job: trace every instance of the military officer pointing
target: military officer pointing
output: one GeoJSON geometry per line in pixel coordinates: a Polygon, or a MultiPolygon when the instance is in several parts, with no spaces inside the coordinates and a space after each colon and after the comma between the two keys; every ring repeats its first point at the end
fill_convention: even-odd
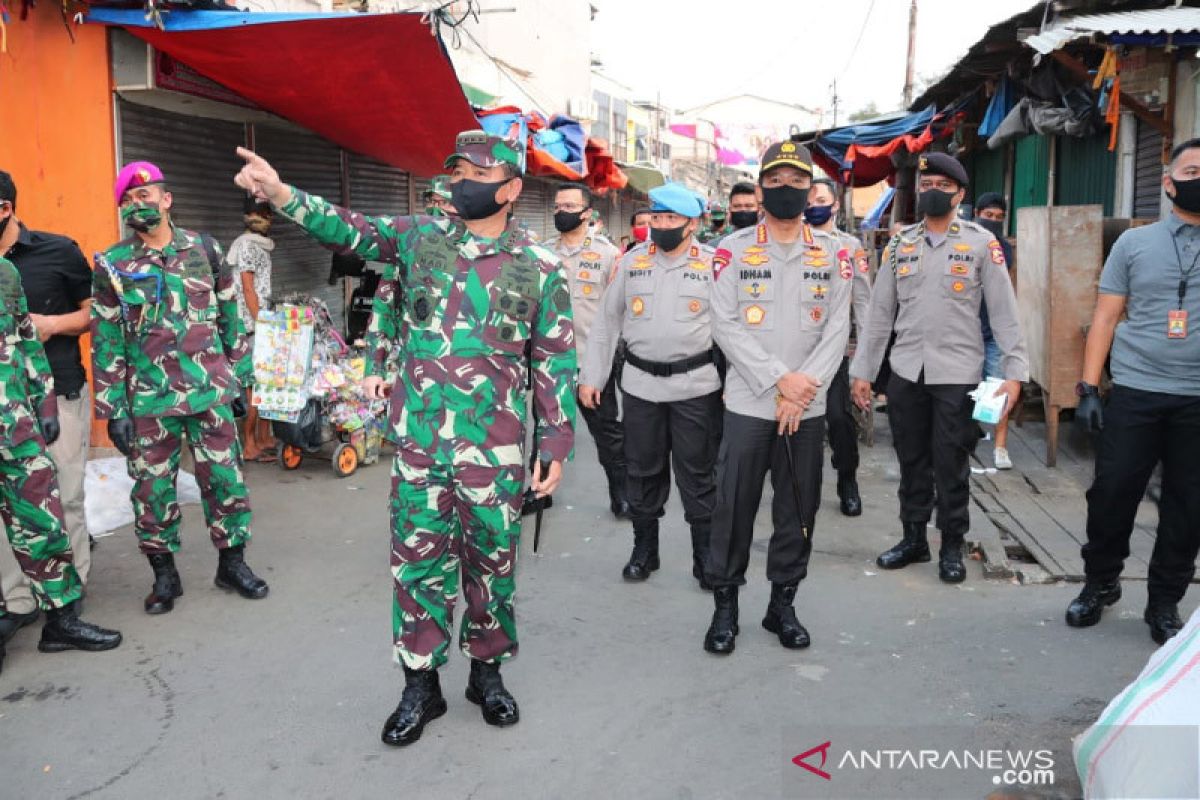
{"type": "MultiPolygon", "coordinates": [[[[38,650],[50,652],[74,649],[97,651],[115,648],[122,642],[120,633],[103,629],[78,619],[78,602],[82,595],[82,584],[73,564],[69,538],[63,529],[63,514],[55,467],[46,450],[59,436],[58,410],[49,363],[29,315],[19,273],[11,262],[0,257],[0,512],[15,559],[29,580],[34,597],[47,616],[38,650]]],[[[5,659],[5,644],[0,638],[0,671],[5,659]]]]}
{"type": "Polygon", "coordinates": [[[269,587],[244,562],[244,549],[250,538],[251,509],[242,474],[241,447],[233,417],[246,414],[242,386],[252,377],[252,367],[238,310],[233,274],[214,239],[176,226],[169,217],[173,199],[160,170],[149,162],[133,162],[120,171],[113,196],[132,235],[109,248],[98,260],[94,274],[91,325],[96,417],[108,420],[107,431],[115,446],[127,457],[140,551],[149,559],[156,580],[143,605],[148,614],[168,613],[184,591],[173,557],[180,547],[181,512],[176,499],[176,481],[181,449],[186,439],[193,452],[211,538],[220,555],[215,584],[251,600],[266,597],[269,587]]]}
{"type": "Polygon", "coordinates": [[[885,248],[873,291],[867,331],[850,366],[855,403],[865,409],[871,401],[871,384],[879,372],[892,330],[896,334],[889,361],[893,373],[887,388],[890,422],[901,473],[899,493],[903,540],[876,559],[880,568],[895,569],[931,559],[925,530],[932,514],[936,487],[937,525],[942,534],[938,576],[947,583],[964,581],[963,542],[969,527],[969,457],[978,438],[978,427],[972,418],[973,402],[967,395],[980,380],[984,351],[980,322],[981,300],[987,304],[994,335],[1003,353],[1001,367],[1005,381],[998,393],[1007,395],[1006,415],[1028,376],[1027,356],[1017,317],[1016,300],[1000,244],[983,226],[956,218],[956,206],[962,201],[968,181],[961,163],[945,153],[932,153],[919,159],[917,208],[924,220],[897,233],[885,248]]]}
{"type": "Polygon", "coordinates": [[[459,133],[453,153],[446,160],[457,217],[363,216],[282,183],[273,167],[252,152],[238,148],[246,162],[237,184],[270,201],[314,239],[336,250],[387,264],[374,300],[367,342],[368,364],[363,393],[372,398],[385,397],[384,377],[395,367],[388,438],[396,444],[391,501],[394,653],[404,670],[406,689],[382,732],[383,743],[399,747],[417,741],[427,723],[447,712],[437,670],[447,661],[460,582],[467,606],[458,643],[471,662],[466,698],[480,706],[486,723],[505,727],[519,722],[519,708],[501,680],[500,664],[518,653],[514,601],[524,472],[526,378],[532,367],[538,454],[553,461],[546,474],[534,466],[533,490],[546,496],[556,488],[573,446],[575,351],[568,281],[556,257],[507,218],[521,191],[524,155],[521,143],[476,131],[459,133]]]}
{"type": "MultiPolygon", "coordinates": [[[[592,210],[592,193],[586,185],[568,182],[557,187],[554,200],[554,223],[558,235],[544,243],[561,261],[571,290],[577,359],[581,364],[585,358],[588,336],[601,305],[603,297],[614,276],[621,250],[587,224],[592,210]]],[[[619,418],[615,376],[610,376],[601,393],[596,409],[583,406],[582,415],[596,443],[599,460],[607,477],[611,512],[618,517],[629,517],[629,505],[626,496],[626,470],[622,425],[619,418]]]]}
{"type": "Polygon", "coordinates": [[[755,521],[767,470],[773,483],[772,533],[767,560],[767,576],[772,585],[771,598],[762,625],[787,648],[807,647],[810,639],[792,607],[799,582],[806,576],[821,488],[826,390],[842,359],[850,331],[849,311],[853,277],[852,256],[838,238],[805,224],[802,218],[812,180],[811,157],[806,147],[789,141],[772,145],[764,153],[757,192],[764,211],[764,221],[724,238],[714,258],[713,320],[715,340],[729,361],[725,394],[724,430],[717,463],[717,496],[707,573],[714,590],[714,614],[703,643],[706,651],[732,653],[738,628],[738,592],[745,579],[755,521]]]}
{"type": "Polygon", "coordinates": [[[704,207],[700,198],[680,184],[669,183],[651,190],[651,241],[624,254],[591,332],[580,383],[580,399],[585,407],[594,408],[600,404],[601,390],[608,382],[619,338],[627,341],[626,363],[622,377],[628,495],[634,531],[634,549],[622,573],[626,580],[642,581],[659,568],[659,522],[669,495],[672,464],[692,538],[693,574],[705,589],[704,574],[714,497],[713,466],[719,435],[720,381],[714,361],[710,314],[712,251],[694,241],[704,207]]]}

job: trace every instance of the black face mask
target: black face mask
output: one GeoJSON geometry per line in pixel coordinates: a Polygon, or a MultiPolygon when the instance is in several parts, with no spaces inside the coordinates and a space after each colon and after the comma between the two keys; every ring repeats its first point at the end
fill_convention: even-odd
{"type": "Polygon", "coordinates": [[[685,237],[685,233],[688,223],[685,223],[678,227],[661,229],[652,227],[650,230],[650,237],[652,242],[659,248],[667,252],[675,251],[683,242],[685,237]]]}
{"type": "Polygon", "coordinates": [[[1004,222],[1000,220],[989,219],[985,218],[976,218],[976,222],[995,236],[998,240],[1004,237],[1004,222]]]}
{"type": "Polygon", "coordinates": [[[726,222],[724,217],[712,217],[712,229],[720,229],[724,227],[726,222]]]}
{"type": "Polygon", "coordinates": [[[801,189],[790,186],[782,186],[771,188],[762,188],[763,199],[762,204],[766,211],[773,217],[783,220],[794,220],[802,214],[807,204],[808,189],[801,189]]]}
{"type": "Polygon", "coordinates": [[[464,220],[480,220],[493,216],[503,210],[504,204],[496,202],[496,192],[509,181],[483,182],[465,179],[450,184],[452,204],[464,220]]]}
{"type": "Polygon", "coordinates": [[[735,229],[741,229],[755,225],[758,221],[758,212],[754,211],[732,211],[729,216],[731,224],[735,229]]]}
{"type": "Polygon", "coordinates": [[[1200,213],[1200,178],[1188,180],[1179,180],[1171,178],[1176,192],[1174,196],[1168,195],[1175,206],[1188,213],[1200,213]]]}
{"type": "Polygon", "coordinates": [[[554,215],[554,225],[556,230],[561,233],[569,232],[578,228],[583,222],[583,217],[589,211],[585,210],[579,212],[557,211],[554,215]]]}
{"type": "Polygon", "coordinates": [[[953,207],[952,199],[957,192],[947,192],[933,189],[918,193],[917,211],[919,215],[935,217],[941,217],[950,213],[953,207]]]}

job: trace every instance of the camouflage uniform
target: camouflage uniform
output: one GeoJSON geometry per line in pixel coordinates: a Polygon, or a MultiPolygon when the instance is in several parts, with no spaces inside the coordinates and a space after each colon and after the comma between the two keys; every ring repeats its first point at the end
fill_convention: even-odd
{"type": "Polygon", "coordinates": [[[91,323],[96,416],[100,419],[133,418],[136,438],[127,469],[134,482],[132,497],[141,552],[148,555],[178,552],[181,515],[174,490],[184,436],[193,452],[205,516],[215,547],[222,549],[243,545],[250,539],[250,505],[241,470],[241,449],[229,404],[252,377],[252,366],[238,312],[233,276],[216,242],[193,232],[173,226],[173,240],[161,252],[148,247],[136,235],[114,245],[104,255],[113,270],[96,268],[91,323]]]}
{"type": "Polygon", "coordinates": [[[49,455],[37,420],[58,415],[48,360],[28,315],[27,305],[17,269],[8,261],[0,257],[0,511],[16,560],[30,581],[33,593],[42,609],[60,608],[80,598],[83,586],[73,564],[69,540],[61,525],[63,516],[55,469],[49,455]]]}
{"type": "Polygon", "coordinates": [[[526,346],[530,339],[539,453],[560,462],[572,454],[576,363],[569,285],[557,258],[512,223],[498,240],[475,237],[459,219],[427,216],[367,217],[292,188],[292,199],[279,210],[317,240],[335,249],[388,264],[375,297],[368,335],[368,376],[386,376],[393,365],[399,373],[392,389],[388,438],[397,445],[391,500],[394,646],[397,661],[410,670],[433,670],[447,661],[461,562],[466,608],[458,644],[469,659],[497,663],[517,654],[513,601],[524,473],[526,346]]]}

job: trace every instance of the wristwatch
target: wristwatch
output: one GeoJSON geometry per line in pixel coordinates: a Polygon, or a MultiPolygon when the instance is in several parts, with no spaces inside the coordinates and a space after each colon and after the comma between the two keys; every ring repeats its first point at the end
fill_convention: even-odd
{"type": "Polygon", "coordinates": [[[1098,395],[1098,387],[1081,380],[1076,384],[1075,393],[1080,397],[1098,395]]]}

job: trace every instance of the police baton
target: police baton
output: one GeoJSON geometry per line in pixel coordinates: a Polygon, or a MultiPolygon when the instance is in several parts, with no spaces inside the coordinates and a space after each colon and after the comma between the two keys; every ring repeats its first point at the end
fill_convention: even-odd
{"type": "MultiPolygon", "coordinates": [[[[533,551],[537,553],[539,548],[541,531],[546,497],[538,498],[538,505],[535,517],[535,525],[533,551]]],[[[552,463],[550,459],[544,458],[539,461],[541,467],[540,474],[542,480],[546,479],[552,463]]]]}
{"type": "Polygon", "coordinates": [[[803,538],[807,541],[810,537],[808,527],[804,517],[799,480],[790,434],[786,433],[779,434],[784,440],[785,453],[790,473],[793,496],[803,538]]]}

